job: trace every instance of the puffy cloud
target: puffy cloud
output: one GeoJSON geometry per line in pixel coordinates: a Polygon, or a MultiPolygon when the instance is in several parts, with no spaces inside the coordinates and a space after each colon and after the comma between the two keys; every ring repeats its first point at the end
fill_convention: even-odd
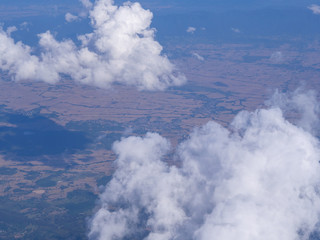
{"type": "MultiPolygon", "coordinates": [[[[182,167],[170,166],[161,160],[169,152],[170,146],[167,140],[155,133],[149,133],[144,137],[133,137],[125,138],[114,144],[114,151],[118,155],[116,172],[100,197],[101,208],[90,221],[89,239],[136,239],[157,240],[184,239],[208,240],[213,238],[223,240],[237,239],[242,240],[279,240],[308,239],[319,220],[320,206],[319,190],[320,176],[319,158],[320,154],[319,141],[303,128],[286,120],[275,98],[270,103],[272,107],[251,112],[241,112],[235,118],[229,130],[214,122],[210,122],[202,127],[195,129],[188,139],[179,146],[176,152],[176,160],[182,161],[182,167]]],[[[287,97],[286,101],[293,105],[298,102],[297,108],[311,106],[302,104],[308,96],[298,93],[287,97]]],[[[301,112],[309,115],[315,108],[301,112]]]]}
{"type": "Polygon", "coordinates": [[[309,6],[308,9],[310,9],[313,13],[314,14],[320,14],[320,6],[315,4],[313,4],[309,6]]]}
{"type": "Polygon", "coordinates": [[[17,31],[18,30],[17,27],[13,26],[9,26],[11,27],[8,27],[6,33],[9,35],[11,35],[11,33],[17,31]]]}
{"type": "Polygon", "coordinates": [[[193,34],[196,30],[196,28],[195,27],[191,27],[191,26],[187,28],[186,32],[189,33],[193,34]]]}
{"type": "MultiPolygon", "coordinates": [[[[169,86],[181,85],[186,81],[185,77],[177,72],[174,66],[162,52],[162,46],[154,39],[155,29],[150,28],[152,13],[148,10],[143,9],[139,3],[132,3],[128,2],[119,7],[113,4],[113,0],[98,0],[92,5],[91,1],[82,0],[83,4],[90,9],[90,16],[93,32],[78,37],[82,42],[81,46],[77,46],[71,40],[57,41],[49,31],[39,34],[39,45],[42,50],[39,56],[33,55],[30,47],[20,42],[15,43],[13,39],[4,31],[0,30],[0,40],[1,44],[0,51],[0,69],[8,71],[15,80],[29,79],[40,80],[52,83],[59,81],[61,75],[68,75],[75,80],[100,87],[107,88],[113,83],[117,83],[135,86],[142,90],[162,90],[169,86]]],[[[68,15],[69,20],[76,18],[68,15]]]]}
{"type": "Polygon", "coordinates": [[[165,155],[169,149],[169,145],[168,141],[157,134],[149,133],[143,138],[130,137],[114,144],[114,151],[119,155],[117,163],[119,171],[116,172],[101,199],[103,206],[98,212],[92,221],[91,226],[90,238],[95,239],[107,239],[122,238],[127,235],[145,234],[146,229],[138,227],[141,221],[148,225],[152,226],[155,230],[151,235],[161,237],[164,239],[170,239],[170,232],[177,221],[182,223],[185,219],[184,212],[179,209],[179,202],[172,198],[180,197],[179,189],[179,185],[183,186],[182,178],[174,167],[170,169],[161,159],[165,155]]]}
{"type": "Polygon", "coordinates": [[[50,73],[46,73],[49,67],[45,66],[43,62],[40,64],[38,57],[31,55],[31,47],[27,46],[20,42],[15,43],[13,39],[9,35],[9,34],[1,30],[0,33],[0,42],[2,43],[0,46],[0,67],[1,69],[9,72],[9,74],[13,75],[14,79],[18,80],[27,78],[31,78],[38,79],[44,77],[47,81],[52,83],[56,81],[57,76],[51,76],[52,72],[50,73]]]}
{"type": "Polygon", "coordinates": [[[266,101],[266,104],[270,106],[277,106],[283,109],[284,114],[288,115],[294,113],[297,115],[293,116],[296,120],[296,124],[314,135],[318,135],[319,131],[319,120],[318,115],[319,117],[320,110],[318,102],[315,91],[311,90],[307,91],[302,88],[298,88],[298,89],[291,93],[281,93],[277,90],[273,96],[270,100],[266,101]]]}
{"type": "Polygon", "coordinates": [[[65,15],[65,19],[68,23],[69,22],[77,21],[79,18],[79,17],[74,15],[70,13],[68,13],[65,15]]]}

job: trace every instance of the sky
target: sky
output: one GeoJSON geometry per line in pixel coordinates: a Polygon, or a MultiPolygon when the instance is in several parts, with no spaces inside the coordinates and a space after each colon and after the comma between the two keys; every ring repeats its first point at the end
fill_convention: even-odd
{"type": "MultiPolygon", "coordinates": [[[[232,1],[234,0],[222,1],[218,0],[214,1],[177,1],[160,1],[156,0],[150,1],[141,1],[140,3],[144,9],[149,9],[153,14],[153,19],[150,26],[157,29],[155,37],[162,45],[166,43],[165,37],[185,37],[185,31],[187,27],[192,26],[198,29],[205,28],[207,31],[198,31],[195,36],[208,41],[237,41],[241,40],[245,41],[262,39],[258,37],[279,37],[286,38],[287,41],[295,37],[310,39],[319,34],[318,27],[320,23],[318,14],[312,14],[311,6],[317,6],[317,2],[306,0],[301,0],[291,1],[285,0],[263,1],[254,0],[248,1],[232,1]],[[238,29],[240,34],[235,35],[231,28],[238,29]]],[[[34,0],[30,1],[13,0],[11,1],[1,1],[0,6],[0,17],[5,20],[3,23],[5,27],[12,25],[20,25],[23,21],[27,22],[33,26],[26,31],[13,33],[14,38],[18,40],[22,40],[29,45],[36,47],[38,41],[37,34],[42,33],[48,30],[55,32],[58,39],[71,38],[76,42],[77,35],[86,33],[92,30],[88,18],[83,18],[68,24],[65,21],[65,15],[67,11],[74,16],[84,14],[85,8],[76,0],[63,1],[57,0],[38,1],[34,0]]],[[[120,5],[126,1],[119,0],[114,3],[120,5]]]]}
{"type": "MultiPolygon", "coordinates": [[[[208,240],[214,238],[221,240],[237,239],[242,240],[289,240],[308,239],[317,232],[319,224],[320,205],[319,186],[320,182],[318,126],[319,107],[316,92],[300,89],[290,93],[276,93],[266,103],[266,108],[252,111],[242,111],[235,116],[230,126],[225,127],[213,121],[195,128],[188,138],[173,149],[169,140],[151,131],[142,136],[130,136],[113,143],[113,151],[117,155],[116,169],[111,180],[100,195],[96,213],[89,220],[88,238],[96,240],[130,239],[163,240],[183,239],[208,240]],[[285,117],[288,111],[297,112],[299,117],[293,123],[285,117]],[[171,160],[180,162],[181,166],[170,165],[164,161],[170,151],[171,160]]],[[[120,1],[100,0],[93,2],[82,0],[82,5],[75,1],[14,1],[0,2],[8,8],[22,4],[22,8],[11,10],[39,18],[42,7],[48,4],[56,6],[49,14],[60,19],[66,26],[83,22],[85,31],[66,39],[48,26],[25,43],[20,31],[25,31],[26,36],[32,32],[33,25],[28,21],[12,26],[16,19],[1,12],[2,16],[9,19],[0,31],[0,69],[8,74],[11,81],[42,81],[48,84],[56,84],[66,75],[74,82],[102,88],[107,91],[114,86],[121,85],[132,87],[140,91],[165,91],[171,87],[180,87],[187,83],[188,79],[165,53],[162,36],[168,33],[194,37],[202,27],[209,33],[221,34],[227,29],[230,35],[245,33],[246,36],[289,36],[301,37],[317,36],[320,8],[316,3],[307,1],[194,1],[142,1],[138,3],[124,3],[120,1]],[[75,4],[78,8],[73,10],[75,4]]],[[[270,57],[276,61],[282,58],[281,51],[270,57]]],[[[195,57],[202,61],[203,57],[194,52],[195,57]]]]}
{"type": "MultiPolygon", "coordinates": [[[[310,4],[316,3],[315,1],[309,0],[294,0],[290,1],[284,0],[271,0],[266,2],[258,0],[245,0],[241,1],[233,0],[202,0],[198,1],[194,0],[187,0],[183,1],[179,0],[165,0],[161,1],[155,0],[145,1],[147,0],[141,0],[140,3],[144,4],[148,3],[152,5],[166,5],[168,4],[176,6],[180,6],[184,5],[185,7],[196,6],[210,6],[214,7],[218,6],[227,7],[244,7],[242,8],[265,6],[304,6],[310,4]]],[[[75,5],[79,4],[77,0],[66,0],[68,1],[60,0],[31,0],[27,2],[23,0],[3,0],[1,3],[5,5],[15,5],[19,4],[24,5],[33,5],[31,4],[42,5],[55,4],[57,5],[62,4],[75,5]]],[[[115,3],[118,4],[125,2],[124,0],[116,0],[115,3]]]]}

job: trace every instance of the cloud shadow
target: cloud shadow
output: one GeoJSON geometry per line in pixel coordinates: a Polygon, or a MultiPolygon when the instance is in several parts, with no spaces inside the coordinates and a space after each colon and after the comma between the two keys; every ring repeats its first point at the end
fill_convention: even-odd
{"type": "Polygon", "coordinates": [[[0,113],[0,153],[4,155],[7,159],[11,159],[23,162],[27,162],[31,160],[37,160],[43,162],[48,165],[60,166],[66,164],[64,159],[66,155],[72,154],[83,149],[91,142],[84,132],[78,131],[71,131],[59,125],[47,117],[38,114],[30,116],[19,113],[0,113]]]}

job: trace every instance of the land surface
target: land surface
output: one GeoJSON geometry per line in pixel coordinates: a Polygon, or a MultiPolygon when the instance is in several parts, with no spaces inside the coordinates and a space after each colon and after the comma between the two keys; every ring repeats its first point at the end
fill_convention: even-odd
{"type": "MultiPolygon", "coordinates": [[[[111,89],[101,89],[76,83],[72,79],[64,78],[57,85],[51,85],[41,82],[13,82],[6,72],[1,72],[0,85],[0,239],[86,239],[87,225],[90,217],[94,213],[99,193],[111,178],[115,167],[116,156],[112,151],[113,142],[127,136],[143,136],[147,131],[156,132],[169,139],[172,144],[172,149],[185,139],[194,128],[213,120],[227,127],[238,112],[244,110],[251,111],[265,106],[265,102],[277,88],[280,92],[292,91],[301,86],[307,89],[319,90],[320,56],[320,44],[317,40],[307,42],[298,38],[287,42],[268,39],[275,44],[267,44],[263,41],[252,43],[236,43],[189,41],[182,42],[175,39],[168,39],[164,43],[169,56],[189,80],[185,86],[170,88],[163,92],[154,92],[138,91],[133,87],[115,86],[111,89]]],[[[180,164],[166,157],[169,164],[180,164]]]]}

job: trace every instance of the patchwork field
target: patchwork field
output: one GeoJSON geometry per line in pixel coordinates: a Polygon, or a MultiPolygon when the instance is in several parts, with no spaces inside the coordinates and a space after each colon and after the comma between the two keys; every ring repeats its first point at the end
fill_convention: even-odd
{"type": "MultiPolygon", "coordinates": [[[[306,88],[319,90],[320,54],[320,45],[316,42],[298,48],[292,43],[274,47],[245,44],[172,44],[167,47],[174,55],[176,64],[189,80],[186,86],[171,88],[163,92],[139,92],[135,88],[116,86],[111,89],[100,89],[75,83],[67,78],[55,85],[38,82],[12,82],[4,72],[1,76],[0,103],[0,222],[0,239],[86,239],[87,220],[93,214],[99,193],[110,179],[114,169],[116,156],[112,151],[112,143],[126,136],[143,135],[149,131],[158,133],[170,140],[173,148],[187,137],[194,128],[212,120],[225,126],[229,125],[235,115],[242,110],[253,110],[262,106],[277,88],[281,91],[291,91],[302,85],[306,88]],[[195,53],[203,58],[197,58],[195,53]]],[[[167,156],[166,161],[179,164],[167,156]]]]}

